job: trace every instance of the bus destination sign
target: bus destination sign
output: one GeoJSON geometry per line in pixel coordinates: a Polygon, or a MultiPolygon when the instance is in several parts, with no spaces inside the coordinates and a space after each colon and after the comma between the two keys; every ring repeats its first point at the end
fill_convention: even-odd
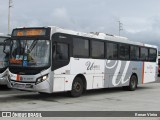
{"type": "Polygon", "coordinates": [[[22,37],[26,37],[29,36],[27,37],[38,36],[45,36],[46,34],[46,29],[17,29],[13,31],[13,36],[22,37]]]}

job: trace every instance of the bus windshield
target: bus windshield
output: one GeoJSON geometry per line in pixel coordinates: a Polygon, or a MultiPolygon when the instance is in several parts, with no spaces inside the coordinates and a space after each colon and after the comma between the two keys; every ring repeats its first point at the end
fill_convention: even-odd
{"type": "Polygon", "coordinates": [[[0,69],[3,68],[7,67],[8,66],[8,62],[9,54],[5,54],[3,51],[4,45],[4,40],[8,38],[2,37],[0,37],[0,69]]]}
{"type": "Polygon", "coordinates": [[[29,67],[44,67],[49,65],[49,60],[50,52],[49,50],[50,46],[50,42],[47,40],[12,40],[11,52],[9,62],[10,62],[10,66],[14,66],[29,67]]]}

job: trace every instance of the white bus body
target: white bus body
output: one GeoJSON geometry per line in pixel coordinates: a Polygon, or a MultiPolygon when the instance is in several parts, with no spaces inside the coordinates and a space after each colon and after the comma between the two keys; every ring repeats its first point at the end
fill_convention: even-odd
{"type": "MultiPolygon", "coordinates": [[[[26,45],[24,51],[32,51],[30,53],[34,60],[32,62],[28,62],[29,57],[22,55],[18,53],[10,60],[9,71],[9,80],[12,87],[16,89],[46,93],[60,92],[65,91],[71,91],[71,96],[80,96],[84,90],[117,87],[121,86],[130,90],[135,90],[138,84],[142,84],[156,81],[157,77],[157,51],[158,51],[156,46],[131,41],[126,38],[112,35],[108,35],[103,33],[84,33],[67,30],[56,27],[45,27],[50,30],[48,37],[48,42],[40,42],[40,40],[36,43],[36,40],[40,39],[45,40],[42,38],[35,35],[45,35],[44,31],[40,33],[33,31],[39,28],[18,28],[13,31],[12,35],[13,45],[19,43],[17,40],[22,41],[26,41],[21,46],[26,45]],[[48,58],[45,56],[48,56],[49,62],[49,66],[42,69],[37,67],[41,62],[38,63],[39,58],[44,61],[48,58]],[[28,42],[27,41],[34,39],[34,41],[28,42]],[[47,46],[47,49],[42,47],[47,46]],[[27,31],[22,31],[25,29],[27,31]],[[40,44],[43,43],[43,46],[40,44]]],[[[11,51],[11,57],[14,56],[11,51]]]]}
{"type": "Polygon", "coordinates": [[[9,61],[5,60],[6,55],[3,51],[4,45],[4,41],[10,37],[8,36],[6,36],[1,33],[0,36],[0,85],[7,85],[8,82],[7,81],[8,74],[7,70],[8,62],[9,61]]]}

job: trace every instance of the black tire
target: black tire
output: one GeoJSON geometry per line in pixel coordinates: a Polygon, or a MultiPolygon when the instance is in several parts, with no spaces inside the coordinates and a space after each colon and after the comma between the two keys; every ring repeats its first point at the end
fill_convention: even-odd
{"type": "Polygon", "coordinates": [[[137,85],[138,81],[136,76],[134,75],[132,75],[130,79],[130,84],[129,82],[128,90],[133,91],[137,88],[137,85]]]}
{"type": "Polygon", "coordinates": [[[130,79],[129,86],[123,86],[123,90],[125,90],[134,91],[137,87],[138,81],[136,76],[134,75],[132,75],[130,79]]]}
{"type": "Polygon", "coordinates": [[[0,89],[11,89],[6,85],[0,85],[0,89]]]}
{"type": "Polygon", "coordinates": [[[82,95],[83,91],[83,82],[81,78],[80,77],[76,77],[73,82],[72,85],[72,89],[70,93],[71,96],[74,97],[78,97],[82,95]]]}

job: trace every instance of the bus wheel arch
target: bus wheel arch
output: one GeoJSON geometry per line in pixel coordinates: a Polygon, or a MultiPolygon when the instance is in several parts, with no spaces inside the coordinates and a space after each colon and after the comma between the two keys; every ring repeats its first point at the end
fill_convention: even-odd
{"type": "Polygon", "coordinates": [[[81,96],[81,95],[86,89],[87,84],[86,81],[85,76],[81,74],[79,74],[76,76],[75,77],[72,83],[72,87],[70,93],[71,96],[73,97],[77,97],[81,96]]]}

